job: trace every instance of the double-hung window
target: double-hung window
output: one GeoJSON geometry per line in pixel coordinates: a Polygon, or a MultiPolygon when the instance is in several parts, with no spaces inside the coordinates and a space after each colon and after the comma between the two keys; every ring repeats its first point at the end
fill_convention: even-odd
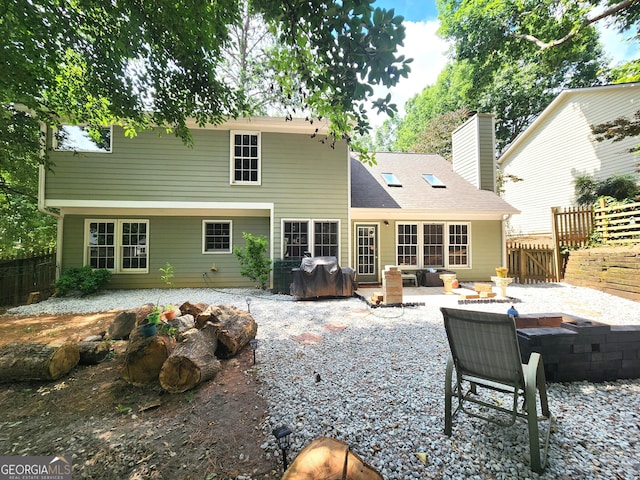
{"type": "Polygon", "coordinates": [[[231,184],[260,184],[261,180],[261,138],[259,132],[231,131],[231,184]]]}
{"type": "Polygon", "coordinates": [[[301,258],[305,256],[305,252],[309,252],[309,221],[285,221],[283,224],[283,256],[286,258],[301,258]]]}
{"type": "Polygon", "coordinates": [[[417,255],[418,249],[418,224],[399,224],[397,226],[397,263],[401,266],[418,266],[418,259],[417,255]]]}
{"type": "Polygon", "coordinates": [[[203,223],[203,253],[232,253],[232,221],[215,221],[205,220],[203,223]]]}
{"type": "Polygon", "coordinates": [[[97,220],[87,219],[85,223],[85,263],[96,269],[107,269],[115,273],[148,273],[148,242],[149,220],[97,220]]]}
{"type": "Polygon", "coordinates": [[[284,220],[282,224],[282,254],[283,258],[303,258],[307,252],[313,256],[330,256],[339,257],[339,222],[334,220],[284,220]]]}
{"type": "Polygon", "coordinates": [[[470,248],[470,226],[466,223],[424,223],[396,223],[397,241],[396,245],[397,251],[396,263],[400,266],[423,268],[442,268],[471,267],[470,248]]]}
{"type": "Polygon", "coordinates": [[[314,256],[328,256],[339,257],[338,242],[338,222],[332,221],[316,221],[314,224],[314,256]]]}

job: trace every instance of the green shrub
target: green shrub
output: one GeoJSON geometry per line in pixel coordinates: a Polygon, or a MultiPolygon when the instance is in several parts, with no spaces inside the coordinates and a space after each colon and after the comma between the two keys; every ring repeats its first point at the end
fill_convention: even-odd
{"type": "Polygon", "coordinates": [[[254,281],[258,282],[259,288],[266,288],[271,268],[271,261],[266,255],[268,244],[266,237],[262,236],[255,236],[249,233],[243,232],[243,237],[246,242],[246,248],[234,247],[234,254],[238,259],[241,267],[240,274],[254,281]]]}
{"type": "Polygon", "coordinates": [[[588,175],[583,175],[576,178],[574,182],[576,199],[576,203],[580,205],[593,205],[597,201],[599,197],[612,197],[619,201],[634,201],[634,198],[640,194],[640,187],[634,174],[624,174],[607,178],[603,180],[599,181],[588,175]]]}
{"type": "Polygon", "coordinates": [[[67,269],[53,285],[56,291],[56,295],[63,296],[74,291],[78,291],[83,295],[94,293],[104,287],[109,281],[111,277],[111,272],[105,269],[94,269],[87,265],[83,267],[74,267],[67,269]]]}

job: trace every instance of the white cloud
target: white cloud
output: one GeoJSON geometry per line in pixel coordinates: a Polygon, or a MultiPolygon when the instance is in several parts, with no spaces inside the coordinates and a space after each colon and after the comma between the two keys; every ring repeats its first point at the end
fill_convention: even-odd
{"type": "MultiPolygon", "coordinates": [[[[449,47],[448,43],[436,35],[440,23],[436,21],[418,22],[404,21],[406,32],[404,46],[399,48],[399,54],[415,59],[410,65],[412,70],[407,78],[402,78],[397,86],[390,89],[379,86],[374,89],[374,98],[384,97],[391,92],[392,102],[398,105],[400,115],[404,115],[404,105],[408,99],[419,93],[428,85],[434,84],[439,74],[447,63],[446,55],[449,47]]],[[[369,117],[372,125],[377,128],[389,117],[385,114],[379,115],[371,110],[369,117]]]]}

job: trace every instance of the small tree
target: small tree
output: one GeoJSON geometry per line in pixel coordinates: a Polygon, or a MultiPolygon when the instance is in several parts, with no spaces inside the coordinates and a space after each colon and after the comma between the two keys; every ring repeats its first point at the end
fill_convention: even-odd
{"type": "Polygon", "coordinates": [[[245,277],[257,282],[260,288],[265,290],[267,283],[271,269],[271,261],[266,255],[268,242],[266,237],[262,236],[255,236],[250,233],[243,232],[243,237],[246,242],[246,248],[234,247],[234,254],[238,259],[241,267],[240,274],[245,277]]]}

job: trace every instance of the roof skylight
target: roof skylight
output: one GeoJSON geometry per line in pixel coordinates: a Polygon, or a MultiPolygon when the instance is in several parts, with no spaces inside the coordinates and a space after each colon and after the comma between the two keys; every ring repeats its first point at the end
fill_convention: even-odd
{"type": "Polygon", "coordinates": [[[381,174],[388,186],[393,187],[402,187],[402,184],[393,173],[383,173],[381,174]]]}
{"type": "Polygon", "coordinates": [[[422,174],[423,179],[428,183],[434,188],[446,188],[446,184],[434,175],[432,174],[422,174]]]}

